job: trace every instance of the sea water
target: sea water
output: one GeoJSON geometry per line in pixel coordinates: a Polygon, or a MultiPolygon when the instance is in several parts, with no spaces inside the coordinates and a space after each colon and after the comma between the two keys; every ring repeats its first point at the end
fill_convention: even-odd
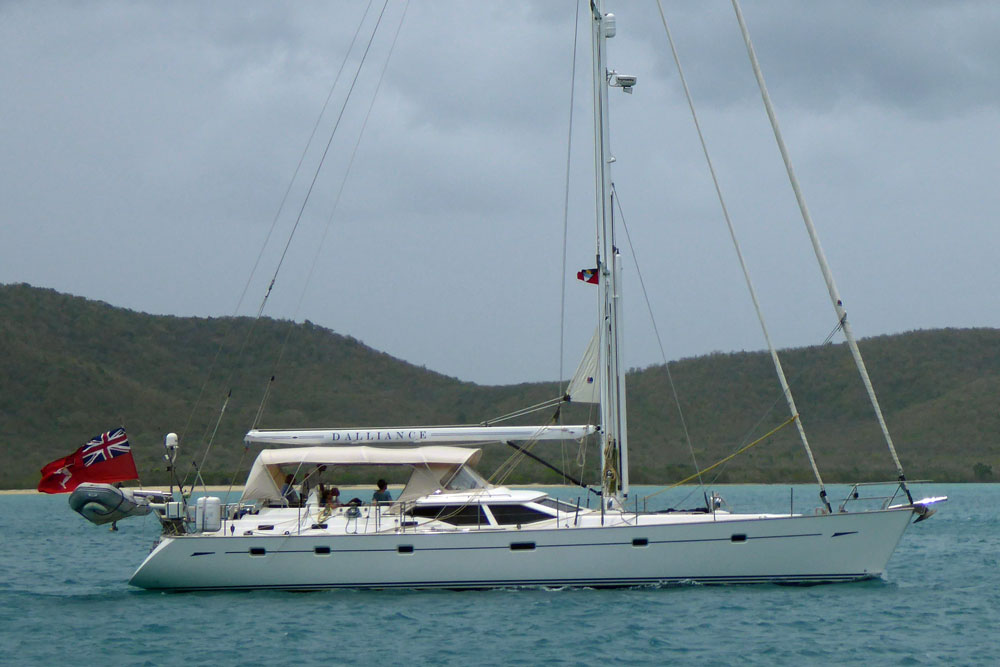
{"type": "MultiPolygon", "coordinates": [[[[696,663],[702,665],[761,664],[987,665],[1000,664],[1000,485],[924,485],[917,486],[916,497],[948,495],[935,516],[908,528],[882,580],[804,587],[768,585],[688,586],[608,590],[379,591],[158,593],[129,588],[127,579],[152,546],[160,530],[153,516],[122,521],[118,532],[91,525],[67,507],[66,496],[0,495],[0,664],[88,664],[94,663],[165,666],[191,664],[275,665],[548,664],[571,665],[696,663]]],[[[791,500],[789,486],[722,486],[720,492],[734,511],[787,511],[791,500]]],[[[651,499],[649,508],[698,505],[674,492],[651,499]]],[[[795,486],[795,509],[800,512],[815,504],[815,488],[795,486]]],[[[576,502],[577,490],[557,489],[556,494],[576,502]]]]}

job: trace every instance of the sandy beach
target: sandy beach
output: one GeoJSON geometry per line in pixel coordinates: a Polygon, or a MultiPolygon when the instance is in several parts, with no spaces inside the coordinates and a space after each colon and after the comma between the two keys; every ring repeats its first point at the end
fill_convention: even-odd
{"type": "MultiPolygon", "coordinates": [[[[34,489],[10,489],[4,490],[0,489],[0,495],[44,495],[34,489]]],[[[374,485],[337,485],[342,490],[349,490],[355,492],[369,490],[374,490],[374,485]]],[[[518,488],[558,488],[559,484],[546,484],[530,483],[528,484],[516,484],[511,486],[518,488]]],[[[140,487],[126,487],[124,488],[164,491],[168,491],[170,487],[153,485],[140,487]]],[[[207,492],[225,492],[231,488],[223,485],[208,485],[207,492]]],[[[404,486],[400,484],[389,484],[389,489],[396,492],[400,491],[404,486]]],[[[243,485],[232,486],[232,492],[242,492],[243,485]]],[[[199,485],[194,491],[198,492],[204,492],[206,488],[199,485]]]]}
{"type": "MultiPolygon", "coordinates": [[[[34,489],[9,489],[7,490],[0,490],[0,495],[46,495],[34,489]]],[[[230,490],[229,486],[225,485],[209,485],[206,487],[199,485],[195,488],[195,492],[206,492],[223,493],[230,490]]],[[[358,491],[374,490],[374,485],[337,485],[343,491],[352,491],[356,495],[358,491]]],[[[139,489],[157,491],[170,491],[168,486],[150,485],[152,486],[129,486],[123,487],[130,489],[139,489]]],[[[390,484],[389,489],[397,492],[403,488],[403,485],[396,485],[390,484]]],[[[232,492],[242,492],[244,485],[236,485],[231,488],[232,492]]],[[[532,485],[518,485],[527,487],[532,485]]],[[[51,494],[54,495],[63,495],[61,494],[51,494]]]]}
{"type": "MultiPolygon", "coordinates": [[[[8,490],[0,490],[0,495],[43,495],[35,489],[10,489],[8,490]]],[[[160,491],[169,491],[169,486],[146,486],[142,487],[124,487],[124,488],[160,491]]],[[[217,486],[209,485],[206,489],[210,492],[226,492],[230,487],[226,486],[217,486]]],[[[232,491],[242,491],[243,485],[232,487],[232,491]]],[[[200,485],[197,489],[199,491],[205,491],[200,485]]],[[[60,494],[52,494],[55,495],[62,495],[60,494]]]]}

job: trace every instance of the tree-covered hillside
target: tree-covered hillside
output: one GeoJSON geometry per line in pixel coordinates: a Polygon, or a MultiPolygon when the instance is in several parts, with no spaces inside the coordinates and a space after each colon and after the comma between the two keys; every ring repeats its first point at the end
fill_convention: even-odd
{"type": "MultiPolygon", "coordinates": [[[[96,433],[125,424],[145,483],[165,482],[160,442],[172,430],[182,435],[181,473],[188,472],[217,428],[203,474],[210,483],[240,482],[256,451],[244,452],[242,436],[252,423],[270,383],[259,427],[359,426],[477,423],[559,394],[556,382],[490,387],[461,381],[413,366],[319,326],[264,319],[153,316],[26,285],[1,285],[0,290],[0,441],[7,465],[0,469],[0,488],[32,488],[43,463],[69,453],[96,433]]],[[[861,344],[908,477],[940,480],[988,480],[1000,470],[1000,330],[978,329],[924,331],[864,340],[861,344]]],[[[668,483],[693,473],[693,458],[704,468],[788,418],[767,354],[756,353],[711,354],[670,364],[695,456],[688,446],[663,366],[634,371],[628,377],[630,452],[633,483],[668,483]]],[[[781,355],[818,462],[827,481],[883,480],[896,477],[848,352],[842,344],[783,351],[781,355]]],[[[807,481],[812,478],[793,427],[789,427],[724,466],[719,481],[807,481]]],[[[537,451],[572,472],[594,478],[595,453],[572,446],[549,445],[537,451]]],[[[528,461],[509,480],[557,482],[554,474],[528,461]]],[[[512,453],[499,444],[489,448],[480,469],[488,473],[512,453]]],[[[566,406],[561,415],[566,424],[593,419],[590,406],[566,406]]]]}

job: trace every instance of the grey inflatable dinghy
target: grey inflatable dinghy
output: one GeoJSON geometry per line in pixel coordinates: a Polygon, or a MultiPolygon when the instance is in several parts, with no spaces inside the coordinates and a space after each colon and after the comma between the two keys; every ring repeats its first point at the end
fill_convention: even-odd
{"type": "Polygon", "coordinates": [[[120,520],[127,517],[147,515],[151,510],[150,501],[162,501],[169,495],[156,492],[118,488],[110,484],[96,483],[81,483],[70,495],[69,504],[72,509],[94,524],[101,525],[120,520]]]}

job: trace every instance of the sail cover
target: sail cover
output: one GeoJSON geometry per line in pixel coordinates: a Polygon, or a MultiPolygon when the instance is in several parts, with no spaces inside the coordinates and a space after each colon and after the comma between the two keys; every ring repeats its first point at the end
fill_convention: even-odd
{"type": "Polygon", "coordinates": [[[599,359],[599,329],[596,329],[576,372],[568,385],[567,394],[571,402],[590,403],[599,403],[598,363],[599,359]]]}
{"type": "Polygon", "coordinates": [[[417,427],[275,430],[253,429],[246,434],[245,443],[250,444],[305,446],[378,444],[382,445],[445,444],[452,445],[515,441],[554,440],[579,440],[594,432],[595,428],[589,425],[576,426],[558,425],[543,426],[471,427],[417,427]]]}

